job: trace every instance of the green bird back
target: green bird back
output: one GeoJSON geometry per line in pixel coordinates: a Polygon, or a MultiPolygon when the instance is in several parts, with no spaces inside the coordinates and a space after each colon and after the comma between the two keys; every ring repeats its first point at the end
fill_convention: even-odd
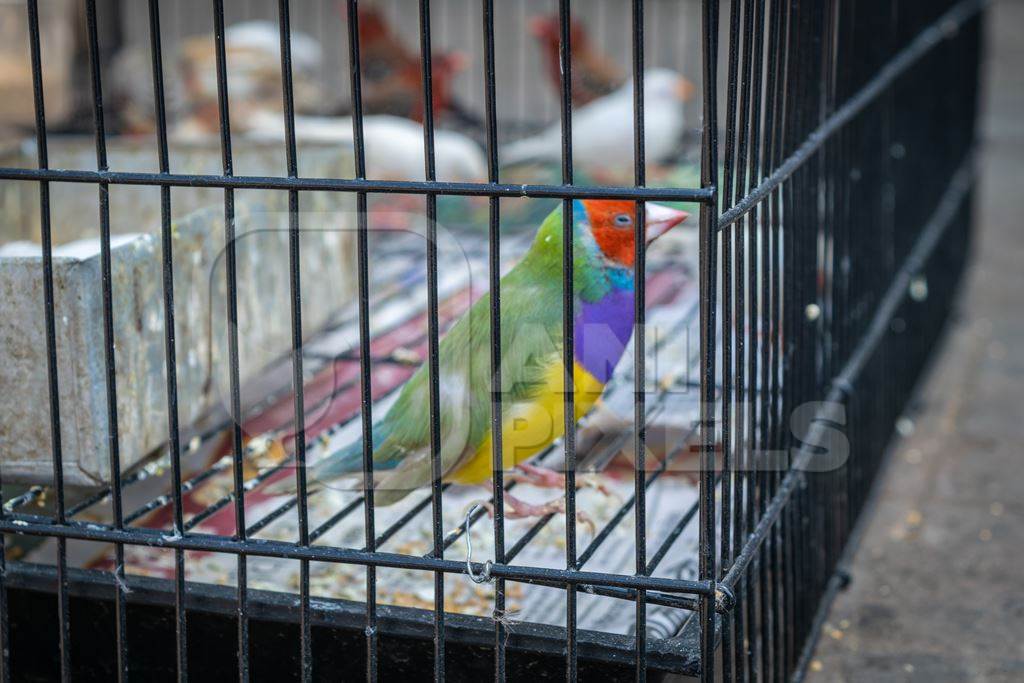
{"type": "MultiPolygon", "coordinates": [[[[545,383],[545,375],[552,363],[562,361],[562,246],[561,209],[554,210],[543,223],[527,255],[501,279],[500,302],[502,393],[504,407],[531,400],[545,383]]],[[[439,343],[439,374],[441,466],[445,474],[474,453],[489,433],[491,412],[490,340],[490,293],[484,294],[451,328],[439,343]]],[[[397,501],[414,489],[427,485],[431,480],[429,370],[424,363],[402,387],[396,400],[373,428],[376,503],[384,505],[397,501]]],[[[362,443],[360,439],[312,466],[309,479],[311,488],[321,486],[336,478],[362,472],[362,443]]],[[[577,289],[587,286],[586,268],[577,263],[577,289]]]]}

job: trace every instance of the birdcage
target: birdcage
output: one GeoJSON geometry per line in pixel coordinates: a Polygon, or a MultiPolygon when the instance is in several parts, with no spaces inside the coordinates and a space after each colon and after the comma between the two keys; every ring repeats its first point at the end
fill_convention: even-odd
{"type": "Polygon", "coordinates": [[[761,0],[648,2],[447,0],[400,2],[68,1],[80,13],[84,100],[92,112],[91,131],[94,155],[48,128],[49,81],[45,22],[62,0],[24,0],[27,72],[33,86],[34,137],[5,154],[0,173],[7,233],[24,241],[0,253],[4,307],[1,475],[0,658],[4,680],[186,678],[642,679],[676,674],[712,680],[802,678],[831,600],[850,578],[845,567],[889,441],[950,311],[970,244],[974,137],[983,0],[913,2],[761,0]],[[522,402],[509,382],[508,298],[530,299],[502,276],[528,253],[536,228],[552,210],[559,266],[548,273],[555,298],[511,302],[558,319],[554,425],[535,459],[546,471],[509,468],[506,455],[522,402]],[[618,267],[629,273],[627,330],[597,398],[576,379],[584,337],[577,230],[593,230],[589,200],[617,200],[631,207],[618,267]],[[376,424],[416,376],[424,377],[422,403],[422,476],[398,502],[380,484],[376,424]],[[477,391],[485,410],[484,486],[461,486],[448,453],[453,391],[477,391]],[[453,360],[443,342],[481,294],[481,358],[453,360]],[[358,466],[350,486],[324,486],[308,468],[355,441],[358,466]],[[646,224],[667,205],[694,215],[646,253],[646,224]],[[542,480],[558,489],[559,499],[520,520],[508,496],[541,491],[542,480]],[[372,61],[408,51],[394,74],[404,89],[396,100],[372,61]],[[484,386],[468,387],[449,371],[463,360],[483,365],[484,386]],[[665,68],[674,71],[672,109],[650,97],[665,68]],[[126,147],[151,149],[152,161],[120,155],[126,147]],[[255,18],[272,21],[270,39],[251,24],[255,18]],[[68,246],[84,224],[92,242],[68,246]],[[176,134],[204,133],[181,147],[176,134]]]}

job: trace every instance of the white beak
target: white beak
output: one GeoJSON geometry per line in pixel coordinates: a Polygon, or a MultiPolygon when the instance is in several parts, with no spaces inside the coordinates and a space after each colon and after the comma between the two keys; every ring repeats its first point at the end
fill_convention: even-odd
{"type": "Polygon", "coordinates": [[[647,202],[645,206],[645,226],[646,244],[650,244],[656,239],[678,224],[686,220],[690,214],[657,203],[647,202]]]}

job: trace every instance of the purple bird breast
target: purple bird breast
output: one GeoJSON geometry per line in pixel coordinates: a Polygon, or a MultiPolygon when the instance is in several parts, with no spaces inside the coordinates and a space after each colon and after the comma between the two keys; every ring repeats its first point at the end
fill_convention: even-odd
{"type": "Polygon", "coordinates": [[[634,319],[634,293],[632,289],[613,288],[600,300],[593,302],[582,302],[574,322],[574,355],[576,362],[584,368],[598,381],[606,383],[611,376],[633,333],[634,319]]]}

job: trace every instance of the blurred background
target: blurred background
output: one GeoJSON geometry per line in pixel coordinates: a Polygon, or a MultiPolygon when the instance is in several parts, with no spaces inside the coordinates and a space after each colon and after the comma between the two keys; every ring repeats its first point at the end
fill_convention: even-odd
{"type": "MultiPolygon", "coordinates": [[[[515,137],[522,129],[544,125],[558,119],[557,90],[550,60],[557,49],[557,3],[553,0],[495,2],[497,99],[500,137],[515,137]]],[[[104,86],[112,132],[150,133],[153,105],[147,3],[120,0],[101,0],[97,3],[104,86]]],[[[291,7],[299,113],[330,115],[350,112],[346,3],[337,0],[306,0],[291,7]]],[[[483,45],[478,4],[455,0],[431,2],[435,89],[443,91],[437,118],[442,127],[482,128],[484,108],[483,45]]],[[[74,0],[40,0],[47,117],[53,130],[91,131],[92,121],[83,4],[74,0]]],[[[215,89],[214,75],[200,72],[213,57],[212,14],[207,0],[182,0],[162,5],[161,15],[165,73],[172,130],[197,114],[204,88],[215,89]],[[200,82],[189,83],[190,73],[200,82]]],[[[275,53],[277,9],[276,0],[243,0],[225,3],[225,21],[229,29],[229,90],[233,108],[249,106],[254,95],[280,108],[280,67],[266,56],[275,53]],[[243,24],[250,34],[231,47],[230,26],[243,24]]],[[[593,78],[589,90],[598,96],[624,83],[631,72],[630,4],[603,0],[581,0],[573,4],[574,67],[593,78]]],[[[645,3],[645,67],[670,67],[696,83],[700,74],[699,1],[655,0],[645,3]]],[[[0,127],[7,137],[33,125],[31,74],[28,63],[27,22],[23,1],[1,0],[0,5],[0,127]]],[[[364,82],[374,83],[389,66],[405,57],[419,61],[418,7],[407,0],[383,0],[361,3],[364,82]]],[[[698,128],[699,97],[689,97],[684,107],[691,128],[698,128]]],[[[391,86],[413,99],[419,81],[396,78],[391,86]]],[[[379,100],[366,103],[367,113],[415,114],[382,105],[379,100]]],[[[588,100],[574,96],[576,107],[588,100]]]]}

